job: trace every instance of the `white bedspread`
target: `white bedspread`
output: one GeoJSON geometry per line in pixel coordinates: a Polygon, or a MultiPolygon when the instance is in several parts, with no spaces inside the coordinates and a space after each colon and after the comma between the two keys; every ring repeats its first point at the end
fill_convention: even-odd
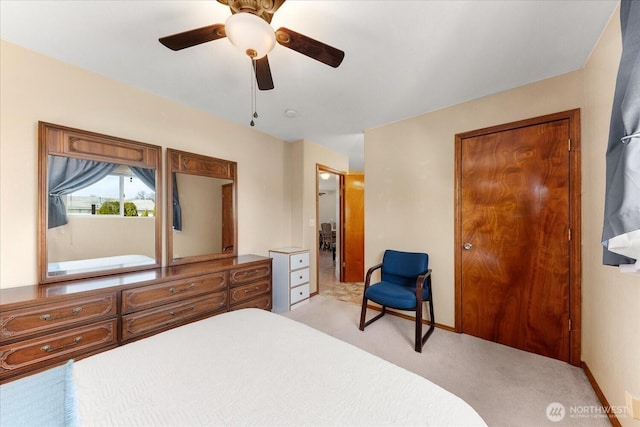
{"type": "Polygon", "coordinates": [[[480,416],[463,400],[421,377],[355,347],[295,321],[262,310],[246,309],[220,315],[165,332],[76,362],[74,368],[81,424],[118,426],[281,425],[408,425],[458,426],[485,425],[480,416]]]}

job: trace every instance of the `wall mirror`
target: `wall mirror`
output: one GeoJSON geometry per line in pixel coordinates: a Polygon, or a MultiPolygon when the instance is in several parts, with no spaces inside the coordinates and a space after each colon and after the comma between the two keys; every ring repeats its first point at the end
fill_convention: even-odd
{"type": "Polygon", "coordinates": [[[40,122],[39,126],[38,257],[40,280],[43,283],[147,269],[161,266],[161,190],[161,147],[81,130],[40,122]]]}
{"type": "Polygon", "coordinates": [[[167,206],[168,210],[166,225],[167,253],[167,264],[171,265],[237,256],[237,197],[236,162],[171,149],[167,149],[167,206]]]}

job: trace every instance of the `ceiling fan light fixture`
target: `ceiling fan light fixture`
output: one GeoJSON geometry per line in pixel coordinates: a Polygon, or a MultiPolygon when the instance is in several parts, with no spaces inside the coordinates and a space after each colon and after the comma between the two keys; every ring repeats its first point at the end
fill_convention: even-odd
{"type": "Polygon", "coordinates": [[[248,12],[242,12],[231,15],[226,21],[225,26],[225,30],[227,37],[233,45],[249,56],[253,59],[259,59],[265,56],[274,48],[276,41],[275,33],[270,25],[260,17],[248,12]]]}

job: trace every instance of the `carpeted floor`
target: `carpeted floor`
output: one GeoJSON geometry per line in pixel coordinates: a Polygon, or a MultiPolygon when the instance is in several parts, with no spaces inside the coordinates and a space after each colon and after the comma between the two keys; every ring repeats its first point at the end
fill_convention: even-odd
{"type": "Polygon", "coordinates": [[[610,426],[608,418],[598,413],[600,404],[582,369],[556,360],[515,349],[467,335],[450,332],[437,328],[427,342],[421,354],[413,350],[413,321],[388,315],[366,328],[364,332],[358,331],[359,305],[328,298],[319,295],[312,298],[309,304],[284,315],[354,345],[422,376],[463,398],[483,417],[489,426],[610,426]],[[564,419],[553,423],[547,416],[547,408],[556,402],[564,405],[564,419]]]}

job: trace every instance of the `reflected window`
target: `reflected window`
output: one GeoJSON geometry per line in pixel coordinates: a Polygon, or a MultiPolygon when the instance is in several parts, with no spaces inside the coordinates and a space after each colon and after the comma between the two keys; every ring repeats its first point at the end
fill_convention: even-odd
{"type": "Polygon", "coordinates": [[[155,193],[129,166],[119,165],[114,171],[95,183],[66,195],[63,199],[67,213],[73,215],[106,215],[129,216],[155,216],[155,193]]]}

